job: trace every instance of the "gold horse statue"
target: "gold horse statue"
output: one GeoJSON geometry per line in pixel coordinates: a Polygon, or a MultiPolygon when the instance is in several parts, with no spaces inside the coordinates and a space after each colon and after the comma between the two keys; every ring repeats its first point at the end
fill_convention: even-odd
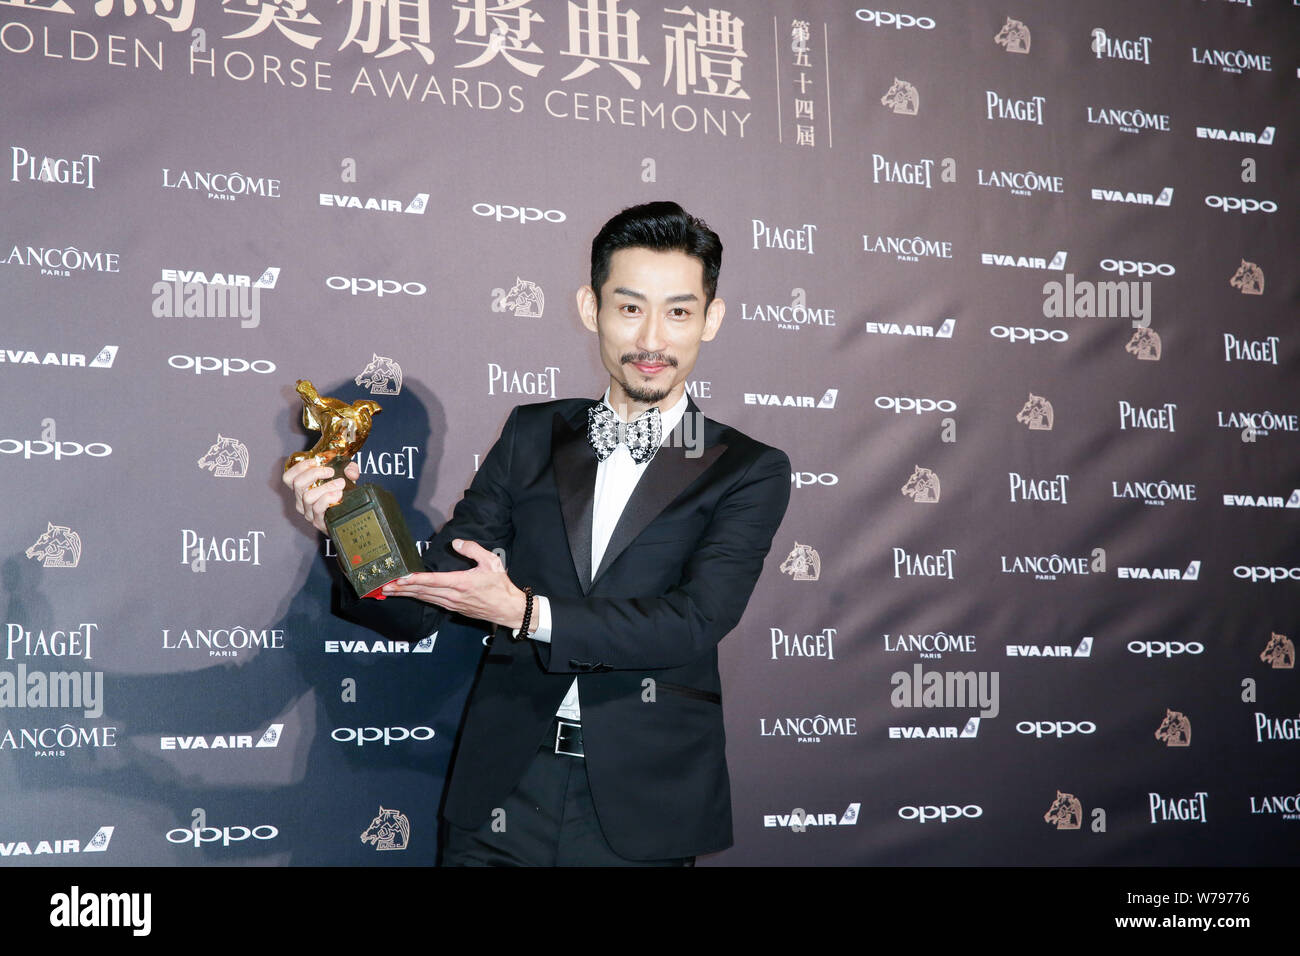
{"type": "Polygon", "coordinates": [[[333,467],[340,475],[344,466],[363,445],[371,428],[373,415],[381,411],[381,406],[373,400],[363,399],[350,404],[336,398],[320,396],[310,380],[298,380],[296,390],[304,401],[303,420],[305,428],[322,433],[319,441],[309,450],[293,454],[286,461],[285,470],[304,460],[315,459],[318,464],[333,467]]]}

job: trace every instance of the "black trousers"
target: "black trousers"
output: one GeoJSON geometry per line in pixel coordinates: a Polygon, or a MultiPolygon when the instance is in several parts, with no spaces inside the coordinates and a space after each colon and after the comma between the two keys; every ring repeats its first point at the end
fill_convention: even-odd
{"type": "Polygon", "coordinates": [[[609,846],[601,830],[589,787],[584,758],[555,754],[553,738],[542,744],[515,790],[480,828],[469,831],[444,822],[441,866],[694,866],[694,858],[647,861],[629,860],[619,856],[609,846]]]}

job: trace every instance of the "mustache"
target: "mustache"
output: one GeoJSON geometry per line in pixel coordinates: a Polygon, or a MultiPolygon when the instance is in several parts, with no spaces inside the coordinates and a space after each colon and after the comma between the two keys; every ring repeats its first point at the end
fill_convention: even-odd
{"type": "Polygon", "coordinates": [[[646,364],[656,364],[674,367],[678,367],[678,361],[675,357],[659,352],[655,353],[645,352],[629,352],[621,355],[621,364],[627,364],[635,362],[646,364]]]}

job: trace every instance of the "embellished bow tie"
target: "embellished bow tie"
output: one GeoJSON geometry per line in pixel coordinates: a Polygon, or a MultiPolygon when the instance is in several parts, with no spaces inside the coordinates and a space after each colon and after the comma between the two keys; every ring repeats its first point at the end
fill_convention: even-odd
{"type": "Polygon", "coordinates": [[[609,457],[620,442],[626,444],[634,462],[644,464],[653,458],[661,443],[662,437],[661,412],[654,406],[631,422],[625,423],[619,420],[611,408],[602,402],[589,407],[588,438],[601,463],[609,457]]]}

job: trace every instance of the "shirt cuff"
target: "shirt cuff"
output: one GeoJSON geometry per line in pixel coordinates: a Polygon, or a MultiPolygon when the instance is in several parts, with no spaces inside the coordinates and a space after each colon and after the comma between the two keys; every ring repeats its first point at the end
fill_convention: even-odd
{"type": "MultiPolygon", "coordinates": [[[[533,612],[537,625],[537,630],[526,636],[536,641],[550,643],[551,637],[551,617],[548,600],[545,596],[533,595],[533,612]]],[[[512,629],[512,637],[520,638],[520,629],[512,629]]]]}

